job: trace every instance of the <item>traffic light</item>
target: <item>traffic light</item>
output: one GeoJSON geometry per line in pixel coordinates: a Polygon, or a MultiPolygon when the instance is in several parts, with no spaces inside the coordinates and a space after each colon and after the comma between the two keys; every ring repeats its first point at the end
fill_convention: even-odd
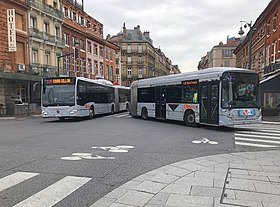
{"type": "Polygon", "coordinates": [[[75,48],[74,51],[74,57],[77,58],[78,58],[79,55],[78,48],[75,48]]]}

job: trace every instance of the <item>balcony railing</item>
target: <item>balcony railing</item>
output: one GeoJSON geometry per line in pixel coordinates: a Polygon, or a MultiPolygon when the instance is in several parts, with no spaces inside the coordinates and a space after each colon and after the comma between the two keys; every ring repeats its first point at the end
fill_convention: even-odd
{"type": "Polygon", "coordinates": [[[275,62],[277,63],[273,63],[269,65],[264,67],[264,75],[278,71],[280,71],[280,62],[275,62]]]}
{"type": "Polygon", "coordinates": [[[29,6],[33,7],[50,15],[54,16],[58,18],[63,19],[63,13],[59,10],[47,4],[45,4],[42,2],[38,0],[29,0],[28,3],[29,6]]]}
{"type": "Polygon", "coordinates": [[[58,44],[56,45],[64,47],[65,46],[65,42],[64,39],[61,38],[56,36],[51,35],[45,32],[40,31],[36,28],[29,28],[29,37],[34,38],[35,38],[46,41],[48,42],[58,44]]]}
{"type": "Polygon", "coordinates": [[[57,77],[58,73],[58,67],[46,65],[34,63],[29,66],[29,73],[35,75],[36,75],[43,77],[57,77]]]}

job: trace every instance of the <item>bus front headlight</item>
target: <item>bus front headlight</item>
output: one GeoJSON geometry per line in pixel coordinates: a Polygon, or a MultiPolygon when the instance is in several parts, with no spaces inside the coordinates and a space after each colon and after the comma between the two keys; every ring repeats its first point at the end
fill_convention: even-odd
{"type": "Polygon", "coordinates": [[[48,113],[44,111],[42,111],[42,114],[46,116],[48,113]]]}
{"type": "Polygon", "coordinates": [[[75,109],[71,111],[70,114],[71,115],[73,115],[78,111],[75,109]]]}

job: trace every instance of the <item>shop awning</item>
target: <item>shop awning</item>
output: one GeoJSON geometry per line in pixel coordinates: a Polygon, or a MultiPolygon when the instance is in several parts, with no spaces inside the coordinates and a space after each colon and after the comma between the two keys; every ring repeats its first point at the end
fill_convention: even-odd
{"type": "Polygon", "coordinates": [[[31,81],[41,81],[42,79],[42,77],[40,76],[28,74],[22,73],[16,73],[0,71],[0,79],[18,80],[31,81]]]}

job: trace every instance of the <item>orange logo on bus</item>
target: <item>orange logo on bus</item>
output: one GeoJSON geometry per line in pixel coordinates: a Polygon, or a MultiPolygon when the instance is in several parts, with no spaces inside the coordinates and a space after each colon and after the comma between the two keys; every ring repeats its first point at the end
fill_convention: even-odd
{"type": "Polygon", "coordinates": [[[196,106],[185,104],[184,104],[184,108],[187,109],[193,109],[194,111],[195,107],[196,106]]]}

